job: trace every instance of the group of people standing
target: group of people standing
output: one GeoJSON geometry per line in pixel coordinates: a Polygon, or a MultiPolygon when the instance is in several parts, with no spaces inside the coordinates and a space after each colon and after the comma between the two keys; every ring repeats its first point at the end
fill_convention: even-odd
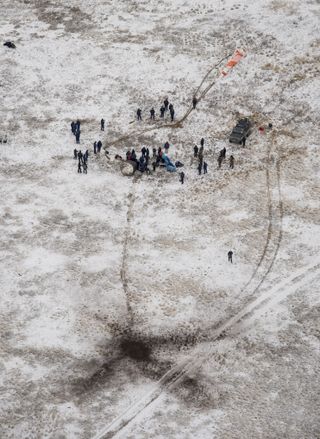
{"type": "MultiPolygon", "coordinates": [[[[226,158],[226,148],[224,147],[221,151],[220,149],[219,155],[217,160],[218,162],[218,168],[220,169],[223,162],[226,158]]],[[[235,160],[233,155],[230,155],[229,160],[229,166],[232,170],[234,167],[234,162],[235,160]]]]}
{"type": "MultiPolygon", "coordinates": [[[[166,112],[169,111],[171,120],[172,122],[174,121],[175,113],[174,107],[172,103],[169,103],[167,96],[160,108],[160,119],[164,119],[165,115],[166,112]]],[[[154,108],[153,106],[150,110],[150,120],[155,120],[156,113],[154,108]]],[[[142,120],[142,111],[139,107],[136,113],[137,117],[137,121],[142,120]]]]}
{"type": "Polygon", "coordinates": [[[77,149],[74,149],[74,159],[77,160],[78,158],[78,173],[83,173],[87,174],[88,165],[87,167],[87,165],[89,153],[87,149],[84,154],[83,154],[81,150],[77,151],[77,149]]]}

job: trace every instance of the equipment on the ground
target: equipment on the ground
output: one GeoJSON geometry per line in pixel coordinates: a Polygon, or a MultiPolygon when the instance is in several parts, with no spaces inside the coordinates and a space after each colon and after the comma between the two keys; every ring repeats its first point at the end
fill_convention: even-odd
{"type": "Polygon", "coordinates": [[[230,143],[234,143],[241,144],[243,141],[243,139],[248,137],[251,133],[252,128],[252,124],[250,120],[247,118],[242,118],[244,119],[240,119],[236,126],[233,129],[229,137],[229,141],[230,143]]]}

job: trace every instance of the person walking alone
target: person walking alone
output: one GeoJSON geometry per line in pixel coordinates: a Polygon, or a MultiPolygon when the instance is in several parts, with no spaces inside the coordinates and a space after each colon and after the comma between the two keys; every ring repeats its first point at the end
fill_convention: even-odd
{"type": "Polygon", "coordinates": [[[230,250],[228,253],[228,262],[234,263],[233,262],[232,258],[233,256],[233,251],[230,250]]]}

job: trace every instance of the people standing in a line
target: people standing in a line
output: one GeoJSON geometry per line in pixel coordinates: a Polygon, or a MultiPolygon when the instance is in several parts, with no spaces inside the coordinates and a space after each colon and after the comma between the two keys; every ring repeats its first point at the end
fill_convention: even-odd
{"type": "Polygon", "coordinates": [[[199,149],[197,145],[195,145],[194,148],[194,156],[195,158],[199,155],[198,154],[199,149]]]}
{"type": "Polygon", "coordinates": [[[243,137],[242,142],[241,142],[243,147],[245,147],[246,143],[246,137],[243,137]]]}
{"type": "Polygon", "coordinates": [[[164,118],[165,111],[166,111],[164,106],[161,106],[160,111],[160,118],[164,118]]]}
{"type": "Polygon", "coordinates": [[[80,142],[80,137],[81,131],[79,130],[77,130],[75,134],[76,139],[76,143],[79,144],[80,142]]]}
{"type": "Polygon", "coordinates": [[[198,101],[196,97],[197,96],[194,96],[192,101],[193,109],[195,109],[198,101]]]}
{"type": "Polygon", "coordinates": [[[104,131],[105,125],[105,120],[102,118],[100,122],[101,127],[101,131],[104,131]]]}
{"type": "Polygon", "coordinates": [[[201,175],[202,167],[202,162],[199,162],[198,167],[198,174],[201,175]]]}
{"type": "Polygon", "coordinates": [[[229,159],[230,168],[233,169],[234,167],[234,158],[232,154],[229,159]]]}
{"type": "Polygon", "coordinates": [[[137,118],[138,120],[142,120],[142,111],[139,107],[137,110],[137,118]]]}
{"type": "Polygon", "coordinates": [[[233,251],[230,250],[228,253],[228,261],[232,263],[233,263],[232,256],[233,258],[233,251]]]}
{"type": "Polygon", "coordinates": [[[74,150],[74,159],[77,159],[78,155],[77,154],[78,152],[76,148],[74,150]]]}
{"type": "Polygon", "coordinates": [[[164,103],[163,101],[165,111],[167,111],[168,110],[169,102],[167,98],[165,98],[164,103]]]}
{"type": "Polygon", "coordinates": [[[180,180],[181,184],[184,184],[184,181],[185,175],[183,171],[179,173],[180,177],[180,180]]]}
{"type": "Polygon", "coordinates": [[[93,145],[94,154],[98,153],[97,152],[97,142],[95,141],[93,145]]]}
{"type": "Polygon", "coordinates": [[[203,148],[204,146],[204,138],[201,138],[200,143],[203,148]]]}
{"type": "Polygon", "coordinates": [[[153,107],[152,107],[150,111],[150,118],[151,120],[155,120],[155,111],[153,107]]]}
{"type": "Polygon", "coordinates": [[[206,162],[204,160],[203,165],[203,173],[206,174],[207,172],[207,170],[208,166],[206,162]]]}

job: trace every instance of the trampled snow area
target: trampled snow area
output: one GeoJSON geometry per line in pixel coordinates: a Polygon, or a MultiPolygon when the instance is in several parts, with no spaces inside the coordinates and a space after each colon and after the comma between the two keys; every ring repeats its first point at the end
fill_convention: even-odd
{"type": "Polygon", "coordinates": [[[0,136],[8,135],[8,143],[1,145],[1,242],[1,320],[0,439],[95,439],[148,439],[152,438],[199,439],[320,439],[320,207],[319,141],[320,69],[320,1],[257,0],[253,2],[226,0],[92,0],[2,0],[0,6],[1,61],[0,66],[0,136]],[[158,147],[170,141],[169,157],[184,162],[185,184],[179,182],[178,174],[159,169],[149,175],[122,176],[115,154],[125,155],[127,148],[158,147]],[[165,96],[174,104],[177,121],[183,117],[203,79],[204,97],[183,122],[162,127],[158,112],[165,96]],[[72,151],[76,146],[69,123],[81,119],[81,150],[89,149],[88,175],[78,174],[72,151]],[[241,115],[251,117],[255,126],[245,148],[227,142],[231,130],[241,115]],[[237,48],[245,49],[247,55],[225,78],[218,75],[220,65],[205,78],[206,73],[237,48]],[[209,174],[198,176],[192,147],[205,137],[205,158],[209,174]],[[110,160],[103,153],[93,155],[93,141],[101,139],[109,152],[110,160]],[[217,153],[225,146],[228,158],[218,171],[217,153]],[[134,121],[137,108],[142,108],[143,122],[134,121]],[[149,121],[149,109],[155,106],[156,122],[149,121]],[[234,264],[227,262],[227,251],[234,250],[234,264]],[[8,40],[15,41],[16,50],[1,45],[8,40]],[[229,169],[229,155],[235,156],[235,169],[229,169]],[[106,131],[100,132],[100,118],[106,119],[106,131]],[[271,122],[274,128],[259,132],[271,122]]]}

